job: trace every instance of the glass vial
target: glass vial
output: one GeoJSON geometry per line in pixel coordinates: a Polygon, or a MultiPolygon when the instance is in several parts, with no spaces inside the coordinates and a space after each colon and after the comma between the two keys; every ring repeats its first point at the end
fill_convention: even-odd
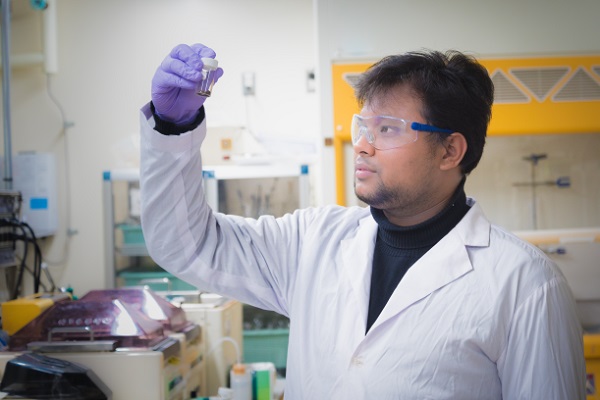
{"type": "Polygon", "coordinates": [[[218,61],[214,59],[210,58],[201,58],[203,64],[202,75],[202,79],[198,86],[197,90],[197,94],[201,96],[210,97],[211,93],[216,77],[216,72],[218,65],[218,61]]]}

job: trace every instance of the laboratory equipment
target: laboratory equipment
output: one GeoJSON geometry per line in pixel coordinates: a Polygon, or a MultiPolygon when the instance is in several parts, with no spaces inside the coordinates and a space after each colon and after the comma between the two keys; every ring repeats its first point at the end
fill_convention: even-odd
{"type": "MultiPolygon", "coordinates": [[[[98,377],[112,392],[112,400],[128,400],[133,399],[156,400],[179,400],[183,398],[185,388],[183,380],[174,366],[168,363],[175,359],[166,357],[163,352],[150,349],[139,348],[110,352],[62,352],[52,353],[50,357],[72,362],[92,370],[98,377]]],[[[16,357],[20,356],[23,352],[0,352],[0,374],[4,374],[6,364],[16,357]]]]}
{"type": "Polygon", "coordinates": [[[571,185],[570,177],[566,176],[562,176],[554,180],[550,180],[538,181],[536,177],[536,170],[540,160],[544,160],[548,158],[548,154],[542,153],[538,154],[534,153],[522,158],[522,159],[531,163],[531,178],[530,182],[518,182],[513,184],[513,186],[520,186],[531,187],[532,195],[532,201],[531,205],[532,213],[532,225],[533,229],[538,229],[538,222],[537,209],[538,205],[537,194],[537,186],[555,186],[559,188],[569,188],[571,185]]]}
{"type": "Polygon", "coordinates": [[[231,365],[240,360],[238,352],[243,351],[242,320],[243,304],[237,301],[226,298],[216,294],[203,293],[197,296],[201,299],[189,301],[191,294],[188,294],[187,299],[180,294],[171,294],[173,302],[180,305],[189,320],[201,326],[205,345],[204,369],[206,382],[205,393],[209,395],[217,393],[220,387],[229,387],[229,373],[231,365]],[[236,343],[235,347],[231,342],[236,343]]]}
{"type": "Polygon", "coordinates": [[[88,400],[112,400],[112,392],[97,376],[92,370],[70,362],[34,353],[25,353],[11,360],[7,364],[0,386],[0,391],[16,398],[57,399],[88,400]]]}
{"type": "Polygon", "coordinates": [[[56,303],[10,337],[9,349],[13,351],[34,350],[54,351],[53,348],[81,348],[88,350],[113,351],[117,348],[152,348],[159,345],[165,338],[164,330],[162,324],[147,317],[130,305],[118,299],[109,302],[93,301],[69,301],[56,303]]]}
{"type": "Polygon", "coordinates": [[[187,399],[201,390],[202,381],[190,382],[187,378],[194,378],[185,371],[192,371],[201,377],[201,350],[194,351],[185,337],[191,330],[170,334],[164,326],[176,327],[181,320],[161,321],[151,319],[133,305],[126,302],[121,298],[115,298],[108,301],[99,301],[91,297],[86,300],[58,302],[10,337],[9,351],[0,353],[0,371],[5,363],[27,351],[51,355],[59,359],[76,362],[93,370],[112,391],[114,400],[137,398],[160,400],[174,400],[187,399]],[[183,351],[196,355],[196,365],[186,364],[183,351]]]}
{"type": "Polygon", "coordinates": [[[13,189],[21,192],[23,201],[21,212],[21,219],[32,227],[36,237],[43,237],[54,235],[58,228],[58,214],[56,162],[56,157],[53,153],[35,152],[20,152],[12,158],[13,180],[13,189]]]}
{"type": "MultiPolygon", "coordinates": [[[[15,250],[15,241],[10,237],[14,232],[15,228],[9,224],[0,224],[0,301],[6,301],[12,299],[12,295],[18,278],[17,276],[18,272],[15,250]]],[[[19,218],[22,199],[20,192],[10,190],[0,190],[0,218],[4,220],[11,220],[19,218]]]]}
{"type": "Polygon", "coordinates": [[[91,290],[78,301],[91,301],[110,302],[115,299],[119,299],[126,303],[131,305],[149,318],[162,324],[166,334],[170,337],[179,340],[181,348],[181,359],[177,362],[180,366],[181,375],[186,384],[185,395],[193,398],[204,393],[205,385],[205,378],[203,357],[205,353],[200,326],[188,320],[183,310],[147,288],[119,288],[121,289],[91,290]]]}
{"type": "Polygon", "coordinates": [[[72,299],[67,293],[39,293],[4,302],[1,304],[2,316],[2,329],[6,331],[9,335],[16,333],[20,329],[58,301],[64,301],[72,299]]]}
{"type": "MultiPolygon", "coordinates": [[[[127,286],[150,287],[155,293],[179,306],[185,311],[187,319],[199,325],[202,330],[204,356],[203,360],[205,385],[200,395],[215,395],[220,387],[229,386],[229,372],[232,364],[238,361],[238,356],[230,342],[221,342],[227,336],[237,343],[242,354],[246,353],[244,343],[246,339],[242,326],[243,305],[239,302],[210,293],[202,293],[196,288],[170,274],[154,263],[148,255],[139,221],[139,171],[134,169],[123,169],[103,172],[103,185],[106,257],[106,285],[110,288],[127,286]]],[[[309,178],[307,166],[294,163],[272,165],[205,165],[203,169],[205,196],[210,206],[220,212],[249,216],[266,213],[277,216],[309,206],[309,178]]],[[[281,370],[285,368],[288,332],[287,324],[277,330],[277,360],[273,360],[264,352],[256,352],[253,361],[277,361],[277,367],[281,370]]],[[[260,339],[267,339],[261,335],[260,339]]]]}
{"type": "Polygon", "coordinates": [[[216,72],[218,65],[218,61],[214,59],[210,58],[201,58],[203,63],[202,74],[202,80],[199,84],[197,90],[197,94],[201,96],[210,97],[215,82],[217,77],[216,72]]]}

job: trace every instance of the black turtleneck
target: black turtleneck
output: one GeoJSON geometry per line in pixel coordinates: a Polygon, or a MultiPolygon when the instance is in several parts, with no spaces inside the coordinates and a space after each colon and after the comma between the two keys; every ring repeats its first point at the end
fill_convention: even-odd
{"type": "Polygon", "coordinates": [[[384,214],[382,210],[371,207],[371,214],[378,224],[378,229],[376,243],[374,251],[370,291],[370,297],[366,330],[368,331],[379,315],[388,301],[396,287],[408,269],[451,230],[464,216],[470,208],[466,201],[463,180],[457,188],[449,204],[440,213],[426,221],[410,227],[403,227],[392,224],[384,214]]]}

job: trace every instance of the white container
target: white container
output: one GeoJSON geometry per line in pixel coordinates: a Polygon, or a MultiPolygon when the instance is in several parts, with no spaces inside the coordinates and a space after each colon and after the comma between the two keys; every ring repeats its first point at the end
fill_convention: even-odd
{"type": "Polygon", "coordinates": [[[230,385],[233,392],[233,400],[252,400],[252,376],[250,372],[244,364],[234,364],[230,372],[230,385]]]}
{"type": "Polygon", "coordinates": [[[222,400],[235,400],[234,395],[233,389],[227,388],[222,387],[218,389],[219,399],[222,400]]]}

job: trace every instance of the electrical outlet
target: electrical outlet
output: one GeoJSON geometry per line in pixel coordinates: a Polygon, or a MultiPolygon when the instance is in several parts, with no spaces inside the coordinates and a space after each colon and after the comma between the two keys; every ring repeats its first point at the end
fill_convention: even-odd
{"type": "Polygon", "coordinates": [[[242,84],[243,94],[244,96],[255,95],[255,73],[251,71],[247,71],[249,72],[243,72],[242,75],[242,84]]]}
{"type": "Polygon", "coordinates": [[[308,93],[312,93],[316,92],[316,81],[314,68],[310,70],[307,70],[306,77],[306,85],[307,91],[308,93]]]}

